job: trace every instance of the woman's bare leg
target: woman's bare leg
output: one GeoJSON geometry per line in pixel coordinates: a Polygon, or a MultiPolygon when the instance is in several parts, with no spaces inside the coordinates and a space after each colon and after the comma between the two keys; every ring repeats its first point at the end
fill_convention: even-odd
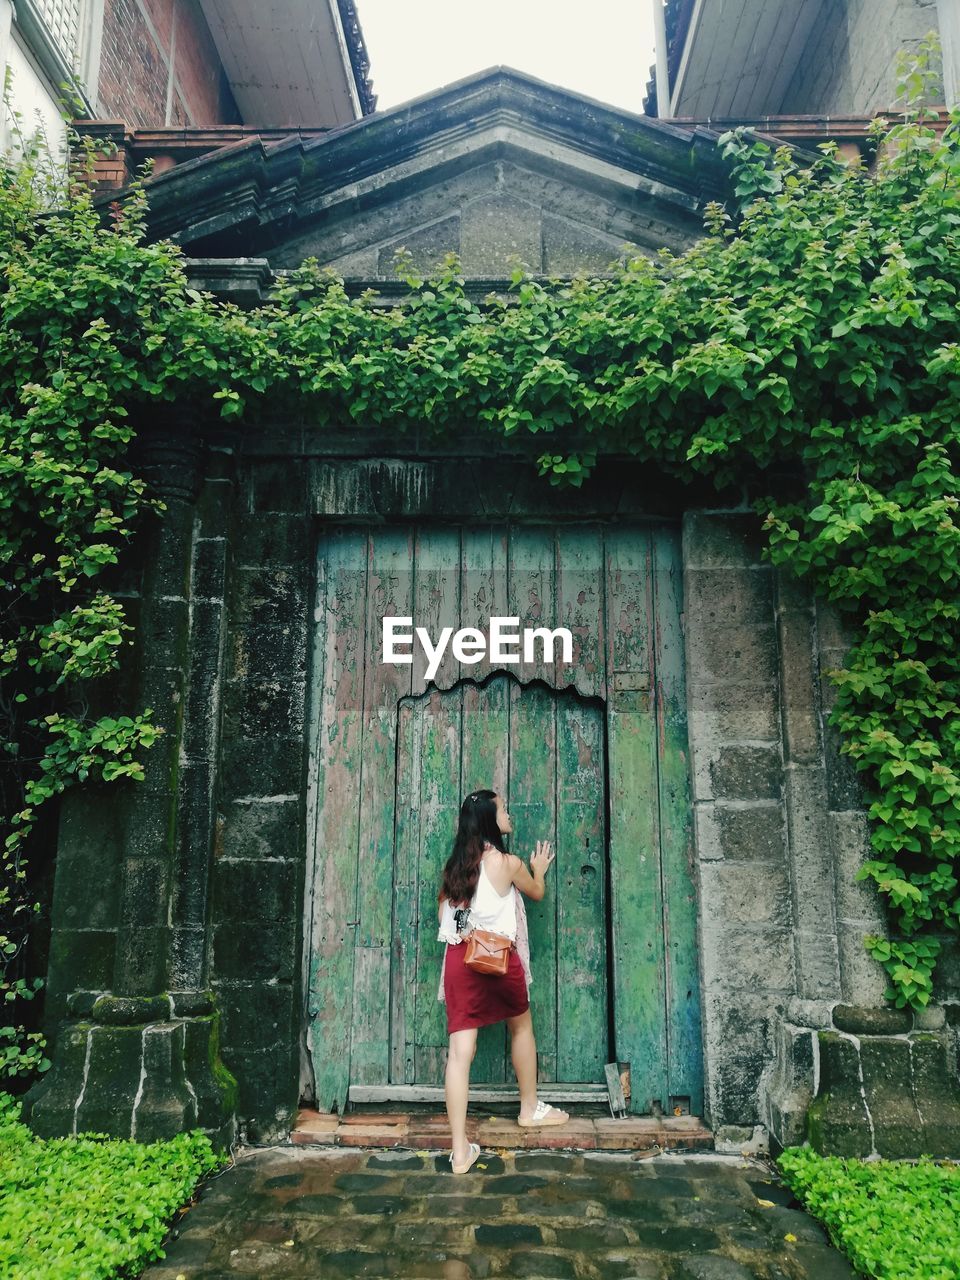
{"type": "Polygon", "coordinates": [[[506,1020],[511,1036],[511,1058],[518,1082],[520,1097],[520,1116],[525,1119],[530,1117],[536,1108],[537,1098],[537,1067],[536,1044],[533,1028],[531,1011],[529,1007],[524,1013],[506,1020]]]}
{"type": "Polygon", "coordinates": [[[477,1032],[476,1028],[450,1033],[445,1076],[445,1093],[447,1113],[451,1129],[453,1162],[458,1165],[464,1164],[470,1157],[470,1150],[466,1135],[466,1120],[470,1067],[476,1052],[477,1032]]]}

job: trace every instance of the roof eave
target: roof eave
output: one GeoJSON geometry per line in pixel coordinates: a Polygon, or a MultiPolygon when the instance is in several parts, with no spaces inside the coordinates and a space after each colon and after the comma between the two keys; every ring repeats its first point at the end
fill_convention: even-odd
{"type": "Polygon", "coordinates": [[[278,127],[302,125],[341,127],[374,110],[376,101],[369,75],[369,61],[353,0],[293,0],[279,11],[283,18],[263,18],[276,10],[263,8],[251,0],[200,0],[200,5],[244,123],[278,127]]]}

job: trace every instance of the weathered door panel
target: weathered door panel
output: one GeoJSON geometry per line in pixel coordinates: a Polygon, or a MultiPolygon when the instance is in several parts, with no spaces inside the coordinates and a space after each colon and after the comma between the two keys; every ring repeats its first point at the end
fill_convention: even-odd
{"type": "Polygon", "coordinates": [[[610,847],[615,1016],[618,1059],[631,1063],[631,1110],[640,1114],[658,1106],[666,1111],[683,1098],[696,1113],[702,1110],[702,1064],[694,883],[681,620],[682,570],[678,540],[671,531],[653,531],[643,540],[621,530],[608,532],[606,581],[611,632],[608,647],[608,746],[610,765],[611,841],[610,847]]]}
{"type": "MultiPolygon", "coordinates": [[[[394,946],[395,1037],[409,1022],[412,1003],[415,1045],[402,1054],[395,1043],[392,1061],[403,1061],[405,1074],[394,1083],[441,1084],[447,1041],[444,1006],[436,999],[442,946],[437,943],[437,893],[443,864],[449,854],[462,795],[492,779],[505,795],[515,825],[511,846],[531,853],[537,839],[549,839],[558,856],[550,872],[550,890],[541,903],[526,900],[534,979],[531,990],[541,1080],[600,1080],[608,1046],[606,965],[604,795],[601,707],[538,685],[522,686],[508,676],[496,676],[483,686],[462,683],[451,690],[403,699],[399,711],[397,778],[398,845],[395,866],[404,870],[397,886],[398,917],[418,932],[416,946],[394,946]],[[558,759],[568,768],[558,792],[558,759]]],[[[502,1082],[512,1075],[503,1025],[480,1029],[472,1079],[477,1082],[502,1082]]]]}
{"type": "Polygon", "coordinates": [[[666,1050],[664,1028],[665,971],[660,863],[656,725],[652,710],[652,553],[649,539],[618,528],[607,533],[606,591],[611,625],[608,636],[608,686],[610,693],[607,717],[611,812],[610,865],[614,998],[617,1058],[631,1065],[631,1109],[648,1113],[652,1098],[660,1103],[666,1072],[666,1050]]]}
{"type": "MultiPolygon", "coordinates": [[[[504,795],[508,795],[508,781],[511,680],[498,678],[481,687],[473,683],[462,684],[463,709],[462,732],[463,795],[483,784],[504,795]]],[[[507,1055],[508,1043],[506,1028],[503,1024],[481,1029],[478,1035],[477,1052],[473,1069],[476,1079],[491,1083],[504,1083],[510,1079],[510,1068],[507,1055]]]]}
{"type": "Polygon", "coordinates": [[[557,911],[557,1079],[573,1081],[602,1080],[604,1063],[610,1060],[607,942],[608,889],[605,823],[607,808],[598,806],[598,797],[605,799],[604,718],[600,715],[583,715],[583,705],[562,699],[557,701],[557,860],[550,872],[557,911]]]}
{"type": "Polygon", "coordinates": [[[315,851],[313,881],[308,887],[309,922],[311,943],[308,978],[308,1040],[311,1046],[317,1105],[323,1109],[343,1108],[350,1079],[349,1041],[354,1012],[355,929],[357,916],[357,856],[360,828],[360,762],[362,735],[361,717],[366,634],[367,542],[350,531],[333,531],[323,539],[318,560],[317,614],[323,621],[314,650],[314,682],[320,709],[313,748],[313,846],[315,851]]]}
{"type": "MultiPolygon", "coordinates": [[[[548,839],[556,850],[556,725],[553,710],[555,694],[540,685],[523,686],[511,684],[510,774],[507,799],[515,834],[510,843],[526,855],[534,850],[537,838],[548,839]]],[[[548,873],[550,883],[541,902],[525,899],[532,964],[537,963],[530,995],[538,1038],[538,1070],[543,1080],[557,1080],[556,1043],[557,887],[556,862],[548,873]]],[[[602,808],[602,794],[597,797],[598,808],[602,808]]]]}
{"type": "MultiPolygon", "coordinates": [[[[394,791],[395,787],[397,701],[410,689],[410,667],[366,661],[363,672],[360,810],[357,855],[356,961],[354,977],[350,1061],[351,1083],[380,1083],[388,1071],[390,1047],[389,1007],[384,999],[383,980],[388,971],[393,928],[394,791]]],[[[368,637],[378,637],[384,615],[410,616],[413,608],[411,567],[413,556],[412,529],[387,526],[369,533],[365,633],[368,637]]]]}
{"type": "Polygon", "coordinates": [[[681,620],[682,602],[682,564],[678,540],[659,530],[653,534],[656,700],[659,747],[658,760],[660,839],[662,858],[667,1063],[664,1101],[668,1107],[674,1099],[686,1098],[695,1112],[702,1110],[703,1081],[699,979],[697,959],[697,912],[689,771],[681,620]]]}
{"type": "MultiPolygon", "coordinates": [[[[461,799],[461,755],[462,691],[458,687],[448,692],[433,691],[419,702],[421,747],[420,776],[411,783],[411,805],[419,815],[419,843],[417,873],[416,972],[404,976],[404,984],[411,983],[416,989],[414,1078],[404,1083],[441,1083],[448,1040],[437,994],[441,948],[436,939],[438,914],[438,871],[448,856],[451,831],[455,830],[461,799]]],[[[399,776],[408,770],[406,761],[397,761],[399,776]]]]}
{"type": "Polygon", "coordinates": [[[650,1099],[659,1098],[666,1072],[666,1044],[664,1040],[664,970],[662,889],[660,885],[659,810],[657,791],[657,733],[649,688],[653,681],[652,596],[649,542],[613,535],[607,543],[607,594],[618,622],[611,635],[611,695],[607,716],[611,804],[611,895],[613,950],[613,1006],[616,1011],[617,1058],[631,1065],[631,1106],[642,1113],[650,1110],[650,1099]]]}
{"type": "Polygon", "coordinates": [[[417,965],[417,946],[419,842],[420,814],[413,801],[412,788],[416,782],[419,801],[419,779],[422,767],[419,755],[422,745],[421,724],[414,705],[409,699],[403,699],[398,709],[397,736],[397,757],[410,762],[408,768],[398,769],[396,795],[394,875],[394,917],[389,1000],[392,1013],[390,1080],[405,1081],[414,1079],[416,1042],[415,1027],[417,987],[408,977],[417,965]]]}

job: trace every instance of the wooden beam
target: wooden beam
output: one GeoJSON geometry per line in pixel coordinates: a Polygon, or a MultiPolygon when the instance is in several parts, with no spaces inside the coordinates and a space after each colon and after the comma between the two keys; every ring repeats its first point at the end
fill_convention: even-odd
{"type": "MultiPolygon", "coordinates": [[[[348,1097],[350,1103],[384,1103],[388,1102],[417,1103],[445,1103],[444,1089],[438,1086],[372,1085],[351,1085],[348,1097]]],[[[539,1084],[537,1091],[538,1098],[548,1102],[595,1103],[606,1106],[608,1098],[607,1085],[601,1084],[539,1084]]],[[[516,1086],[482,1085],[469,1089],[468,1102],[482,1102],[519,1104],[519,1092],[516,1086]]]]}

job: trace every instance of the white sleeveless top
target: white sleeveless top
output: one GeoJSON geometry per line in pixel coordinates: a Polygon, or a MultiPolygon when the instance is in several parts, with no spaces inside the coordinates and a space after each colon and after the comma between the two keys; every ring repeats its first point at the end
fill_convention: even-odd
{"type": "MultiPolygon", "coordinates": [[[[479,879],[470,905],[468,918],[464,933],[475,927],[497,933],[516,942],[517,930],[516,897],[512,883],[504,896],[499,894],[488,877],[484,864],[481,859],[479,879]]],[[[463,934],[458,933],[454,910],[447,898],[442,904],[442,917],[437,939],[454,945],[463,940],[463,934]]]]}

